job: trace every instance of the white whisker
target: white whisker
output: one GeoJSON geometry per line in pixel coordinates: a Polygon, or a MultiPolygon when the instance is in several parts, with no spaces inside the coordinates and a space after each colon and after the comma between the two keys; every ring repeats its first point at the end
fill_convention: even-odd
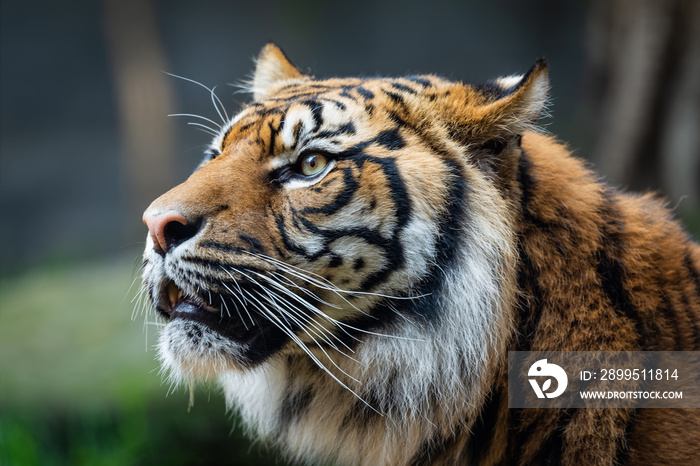
{"type": "MultiPolygon", "coordinates": [[[[351,357],[343,352],[329,339],[333,337],[350,351],[354,351],[341,340],[338,336],[321,326],[314,320],[308,316],[302,314],[289,303],[280,296],[278,296],[287,309],[302,318],[318,331],[313,332],[328,344],[345,356],[351,357]],[[317,333],[320,332],[325,335],[317,333]]],[[[256,275],[264,279],[277,289],[285,294],[316,314],[322,316],[334,324],[336,321],[304,300],[264,275],[257,272],[252,272],[256,275]]],[[[269,295],[268,290],[263,285],[259,284],[265,292],[269,295]]],[[[301,326],[304,331],[306,331],[305,327],[301,326]]],[[[270,297],[274,300],[274,297],[270,297]]]]}
{"type": "MultiPolygon", "coordinates": [[[[306,346],[293,332],[281,325],[277,327],[286,334],[293,341],[311,358],[314,363],[325,372],[342,387],[347,390],[369,408],[381,416],[384,414],[382,413],[372,406],[343,382],[324,365],[306,346]]],[[[259,311],[266,315],[269,318],[276,321],[281,324],[279,318],[272,313],[268,312],[259,301],[255,300],[260,306],[259,311]]],[[[244,290],[253,299],[255,298],[244,290]]]]}
{"type": "MultiPolygon", "coordinates": [[[[210,119],[200,115],[185,113],[179,113],[177,114],[168,114],[169,117],[187,117],[198,118],[206,121],[214,125],[218,128],[221,129],[221,125],[210,119]]],[[[212,130],[214,129],[212,128],[208,128],[212,130]]]]}
{"type": "Polygon", "coordinates": [[[225,108],[221,101],[215,93],[216,85],[210,91],[212,102],[224,124],[228,122],[229,118],[225,108]],[[224,114],[223,116],[216,104],[217,102],[224,114]],[[225,114],[225,119],[224,117],[225,114]]]}
{"type": "Polygon", "coordinates": [[[218,134],[216,131],[209,127],[200,123],[194,122],[188,122],[187,125],[194,126],[198,127],[200,129],[204,132],[208,134],[212,135],[216,137],[218,134]]]}

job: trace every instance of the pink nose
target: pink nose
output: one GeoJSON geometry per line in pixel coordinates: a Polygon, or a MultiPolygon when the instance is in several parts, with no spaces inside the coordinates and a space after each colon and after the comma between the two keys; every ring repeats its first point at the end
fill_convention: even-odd
{"type": "Polygon", "coordinates": [[[188,222],[184,215],[176,210],[171,210],[163,213],[147,210],[143,216],[143,221],[148,228],[149,232],[154,244],[155,251],[162,255],[166,253],[171,249],[195,235],[198,230],[198,226],[188,222]]]}

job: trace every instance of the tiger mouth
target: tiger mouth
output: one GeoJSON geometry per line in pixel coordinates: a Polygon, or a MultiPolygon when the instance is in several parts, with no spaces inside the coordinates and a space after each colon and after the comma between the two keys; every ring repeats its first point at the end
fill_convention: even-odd
{"type": "Polygon", "coordinates": [[[227,338],[242,344],[249,344],[264,332],[265,327],[260,319],[244,322],[242,317],[236,312],[231,313],[225,305],[225,298],[217,296],[216,300],[212,299],[210,304],[205,303],[202,299],[188,295],[175,284],[172,280],[168,280],[161,290],[157,308],[158,312],[170,322],[176,319],[188,320],[198,322],[227,338]]]}

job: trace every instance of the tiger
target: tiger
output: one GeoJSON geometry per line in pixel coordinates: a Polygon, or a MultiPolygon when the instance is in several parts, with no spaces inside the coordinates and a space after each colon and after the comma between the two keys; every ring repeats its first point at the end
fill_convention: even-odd
{"type": "Polygon", "coordinates": [[[250,434],[294,462],[369,465],[691,464],[700,456],[700,411],[690,409],[509,409],[507,399],[507,356],[510,351],[700,350],[700,249],[658,196],[626,194],[599,177],[537,123],[548,110],[549,88],[548,63],[540,58],[529,71],[474,86],[428,74],[394,78],[332,78],[319,80],[296,67],[278,46],[269,43],[260,51],[249,87],[253,100],[223,124],[191,177],[152,202],[142,217],[149,231],[143,261],[143,286],[163,324],[157,346],[163,370],[174,384],[208,380],[221,386],[228,406],[239,414],[250,434]]]}

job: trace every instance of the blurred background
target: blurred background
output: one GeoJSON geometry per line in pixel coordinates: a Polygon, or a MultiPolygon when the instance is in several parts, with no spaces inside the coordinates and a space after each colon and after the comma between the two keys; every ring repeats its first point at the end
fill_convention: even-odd
{"type": "Polygon", "coordinates": [[[275,454],[245,440],[234,416],[226,413],[222,397],[215,387],[198,387],[193,410],[187,412],[187,393],[162,383],[153,348],[156,330],[140,313],[131,318],[145,231],[140,215],[153,198],[185,179],[198,162],[209,136],[173,113],[190,113],[218,119],[207,90],[164,73],[178,74],[215,88],[230,115],[249,97],[231,86],[250,76],[253,58],[267,41],[279,43],[298,66],[318,76],[432,74],[477,83],[499,76],[525,72],[540,56],[549,59],[553,118],[543,123],[612,182],[637,190],[654,190],[663,194],[697,239],[700,223],[700,2],[687,0],[496,1],[482,2],[439,0],[414,5],[405,1],[326,2],[319,0],[202,1],[108,0],[1,0],[0,5],[0,465],[247,464],[284,464],[275,454]]]}

